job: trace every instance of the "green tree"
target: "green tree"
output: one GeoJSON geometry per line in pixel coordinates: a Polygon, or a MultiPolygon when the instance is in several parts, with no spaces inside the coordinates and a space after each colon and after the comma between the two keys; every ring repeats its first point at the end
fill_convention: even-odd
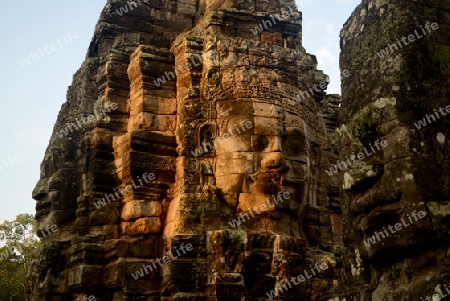
{"type": "Polygon", "coordinates": [[[0,301],[21,301],[25,300],[26,280],[26,273],[30,270],[33,250],[39,245],[39,241],[36,235],[36,223],[32,214],[20,214],[12,221],[5,220],[0,226],[0,243],[2,246],[0,249],[0,301]]]}

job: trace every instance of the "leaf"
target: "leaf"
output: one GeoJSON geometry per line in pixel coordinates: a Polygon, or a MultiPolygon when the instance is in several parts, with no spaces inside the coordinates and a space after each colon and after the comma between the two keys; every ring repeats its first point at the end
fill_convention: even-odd
{"type": "Polygon", "coordinates": [[[24,300],[24,290],[26,286],[26,275],[31,263],[33,250],[41,244],[35,233],[36,229],[36,223],[32,214],[20,214],[12,221],[5,220],[0,226],[0,252],[0,300],[9,300],[11,296],[16,300],[24,300]]]}

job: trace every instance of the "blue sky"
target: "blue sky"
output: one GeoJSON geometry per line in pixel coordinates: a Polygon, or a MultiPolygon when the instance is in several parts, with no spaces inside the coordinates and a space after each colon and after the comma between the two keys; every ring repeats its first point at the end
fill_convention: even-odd
{"type": "MultiPolygon", "coordinates": [[[[65,101],[67,88],[71,83],[73,74],[77,71],[85,57],[97,20],[106,0],[50,0],[32,1],[0,0],[0,39],[3,47],[0,47],[0,88],[3,113],[0,119],[0,197],[1,201],[0,222],[6,219],[12,220],[20,213],[34,213],[35,202],[31,197],[31,192],[39,178],[41,162],[60,108],[65,101]],[[20,63],[29,56],[31,52],[39,54],[25,68],[20,63]],[[20,161],[13,160],[19,157],[20,161]]],[[[308,52],[316,55],[319,61],[319,68],[329,75],[332,83],[329,87],[328,93],[340,93],[339,70],[339,33],[340,29],[360,0],[326,0],[326,4],[317,0],[302,0],[304,4],[298,6],[303,12],[304,46],[308,52]]]]}

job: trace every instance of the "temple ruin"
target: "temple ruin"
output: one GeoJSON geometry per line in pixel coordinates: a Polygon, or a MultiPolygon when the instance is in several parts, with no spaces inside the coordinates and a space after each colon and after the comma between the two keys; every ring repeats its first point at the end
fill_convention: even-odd
{"type": "Polygon", "coordinates": [[[396,1],[362,0],[341,31],[341,70],[348,70],[350,75],[342,80],[342,97],[325,93],[330,78],[317,68],[317,58],[302,47],[302,15],[293,0],[140,0],[134,1],[108,0],[99,20],[84,62],[76,73],[58,117],[41,166],[41,177],[33,192],[41,247],[36,251],[28,278],[28,297],[34,301],[86,300],[90,296],[100,301],[237,300],[392,301],[420,300],[450,286],[448,233],[450,225],[449,117],[434,114],[447,106],[449,91],[450,4],[436,0],[396,1]],[[419,128],[414,124],[433,113],[434,119],[419,128]],[[411,33],[415,35],[415,42],[404,43],[411,33]],[[392,230],[402,220],[402,230],[392,230]]]}

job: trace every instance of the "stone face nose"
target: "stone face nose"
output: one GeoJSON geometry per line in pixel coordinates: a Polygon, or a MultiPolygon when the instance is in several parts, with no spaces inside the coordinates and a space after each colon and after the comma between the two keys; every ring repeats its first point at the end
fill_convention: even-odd
{"type": "Polygon", "coordinates": [[[283,155],[281,152],[275,152],[273,153],[272,153],[262,160],[261,165],[263,169],[268,170],[283,170],[287,168],[287,165],[283,155]]]}
{"type": "Polygon", "coordinates": [[[38,182],[34,188],[32,192],[32,198],[37,201],[38,201],[44,198],[47,193],[46,184],[46,179],[42,177],[43,178],[40,178],[38,182]]]}

